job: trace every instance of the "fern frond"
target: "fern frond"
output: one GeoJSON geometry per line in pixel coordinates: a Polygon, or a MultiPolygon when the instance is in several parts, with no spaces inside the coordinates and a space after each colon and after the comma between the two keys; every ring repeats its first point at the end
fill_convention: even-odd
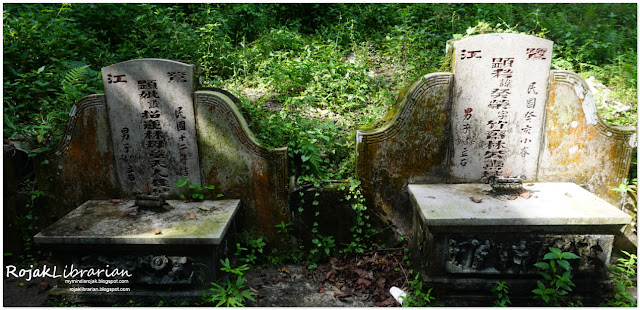
{"type": "Polygon", "coordinates": [[[85,66],[76,67],[69,70],[64,76],[62,80],[62,85],[72,85],[77,86],[86,84],[89,77],[89,65],[83,65],[85,66]]]}

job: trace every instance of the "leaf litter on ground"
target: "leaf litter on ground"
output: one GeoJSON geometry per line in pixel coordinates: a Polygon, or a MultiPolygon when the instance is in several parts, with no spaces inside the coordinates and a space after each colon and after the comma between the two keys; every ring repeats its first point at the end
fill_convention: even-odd
{"type": "Polygon", "coordinates": [[[335,298],[342,299],[352,296],[368,296],[368,299],[374,301],[377,306],[400,306],[390,294],[389,289],[393,286],[407,289],[408,283],[408,274],[409,268],[404,260],[404,247],[391,249],[381,249],[360,254],[336,257],[331,257],[328,262],[319,266],[311,274],[318,284],[318,290],[333,289],[335,298]]]}

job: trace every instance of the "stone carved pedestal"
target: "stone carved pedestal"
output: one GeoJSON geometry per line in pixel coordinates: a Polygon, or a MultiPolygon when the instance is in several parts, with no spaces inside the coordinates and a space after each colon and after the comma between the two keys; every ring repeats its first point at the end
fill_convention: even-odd
{"type": "Polygon", "coordinates": [[[413,255],[429,286],[439,289],[440,293],[455,299],[456,295],[471,295],[475,294],[488,296],[491,288],[498,281],[506,281],[511,288],[511,296],[530,296],[539,278],[535,263],[543,260],[544,255],[553,247],[576,254],[581,258],[571,261],[577,286],[574,291],[579,295],[592,297],[606,292],[606,273],[610,258],[614,238],[631,219],[628,215],[589,192],[572,183],[536,183],[523,186],[532,195],[528,198],[509,194],[493,194],[488,184],[444,184],[408,185],[414,209],[413,255]]]}
{"type": "Polygon", "coordinates": [[[85,203],[35,236],[35,241],[51,248],[59,269],[71,274],[71,270],[88,270],[127,271],[129,275],[80,275],[60,278],[52,294],[59,295],[81,302],[111,303],[131,299],[166,297],[200,297],[212,281],[218,279],[219,260],[227,255],[234,244],[228,231],[234,229],[233,219],[239,207],[240,200],[203,201],[187,203],[175,200],[166,201],[172,210],[162,213],[138,211],[132,200],[115,203],[105,200],[93,200],[85,203]],[[81,280],[73,282],[66,280],[81,280]]]}

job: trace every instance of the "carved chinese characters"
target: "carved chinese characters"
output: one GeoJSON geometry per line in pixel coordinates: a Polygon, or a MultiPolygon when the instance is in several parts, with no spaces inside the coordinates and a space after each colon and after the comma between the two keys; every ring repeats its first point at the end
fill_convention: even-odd
{"type": "Polygon", "coordinates": [[[192,97],[193,87],[193,66],[174,61],[150,59],[142,59],[129,61],[103,68],[104,83],[118,176],[119,181],[126,192],[159,195],[177,190],[174,185],[179,179],[188,177],[193,184],[200,183],[198,148],[195,133],[195,121],[192,97]]]}
{"type": "Polygon", "coordinates": [[[454,85],[451,123],[453,149],[450,169],[453,182],[475,182],[490,176],[524,175],[531,179],[535,177],[542,136],[542,129],[552,48],[552,42],[544,39],[518,34],[492,34],[480,36],[473,36],[453,43],[453,55],[454,85]]]}

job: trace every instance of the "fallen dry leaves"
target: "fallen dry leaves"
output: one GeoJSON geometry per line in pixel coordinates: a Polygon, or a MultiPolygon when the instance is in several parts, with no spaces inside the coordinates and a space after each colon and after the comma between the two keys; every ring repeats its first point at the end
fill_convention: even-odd
{"type": "Polygon", "coordinates": [[[323,289],[323,285],[328,284],[335,286],[338,290],[333,292],[336,298],[342,299],[352,296],[367,296],[375,302],[376,306],[400,306],[389,293],[390,286],[407,287],[407,273],[409,269],[404,261],[404,247],[395,249],[383,249],[352,256],[330,258],[328,262],[320,266],[311,273],[318,283],[319,291],[323,289]]]}
{"type": "Polygon", "coordinates": [[[527,199],[528,199],[532,196],[531,195],[530,191],[526,190],[527,189],[522,189],[519,193],[520,197],[527,199]]]}

